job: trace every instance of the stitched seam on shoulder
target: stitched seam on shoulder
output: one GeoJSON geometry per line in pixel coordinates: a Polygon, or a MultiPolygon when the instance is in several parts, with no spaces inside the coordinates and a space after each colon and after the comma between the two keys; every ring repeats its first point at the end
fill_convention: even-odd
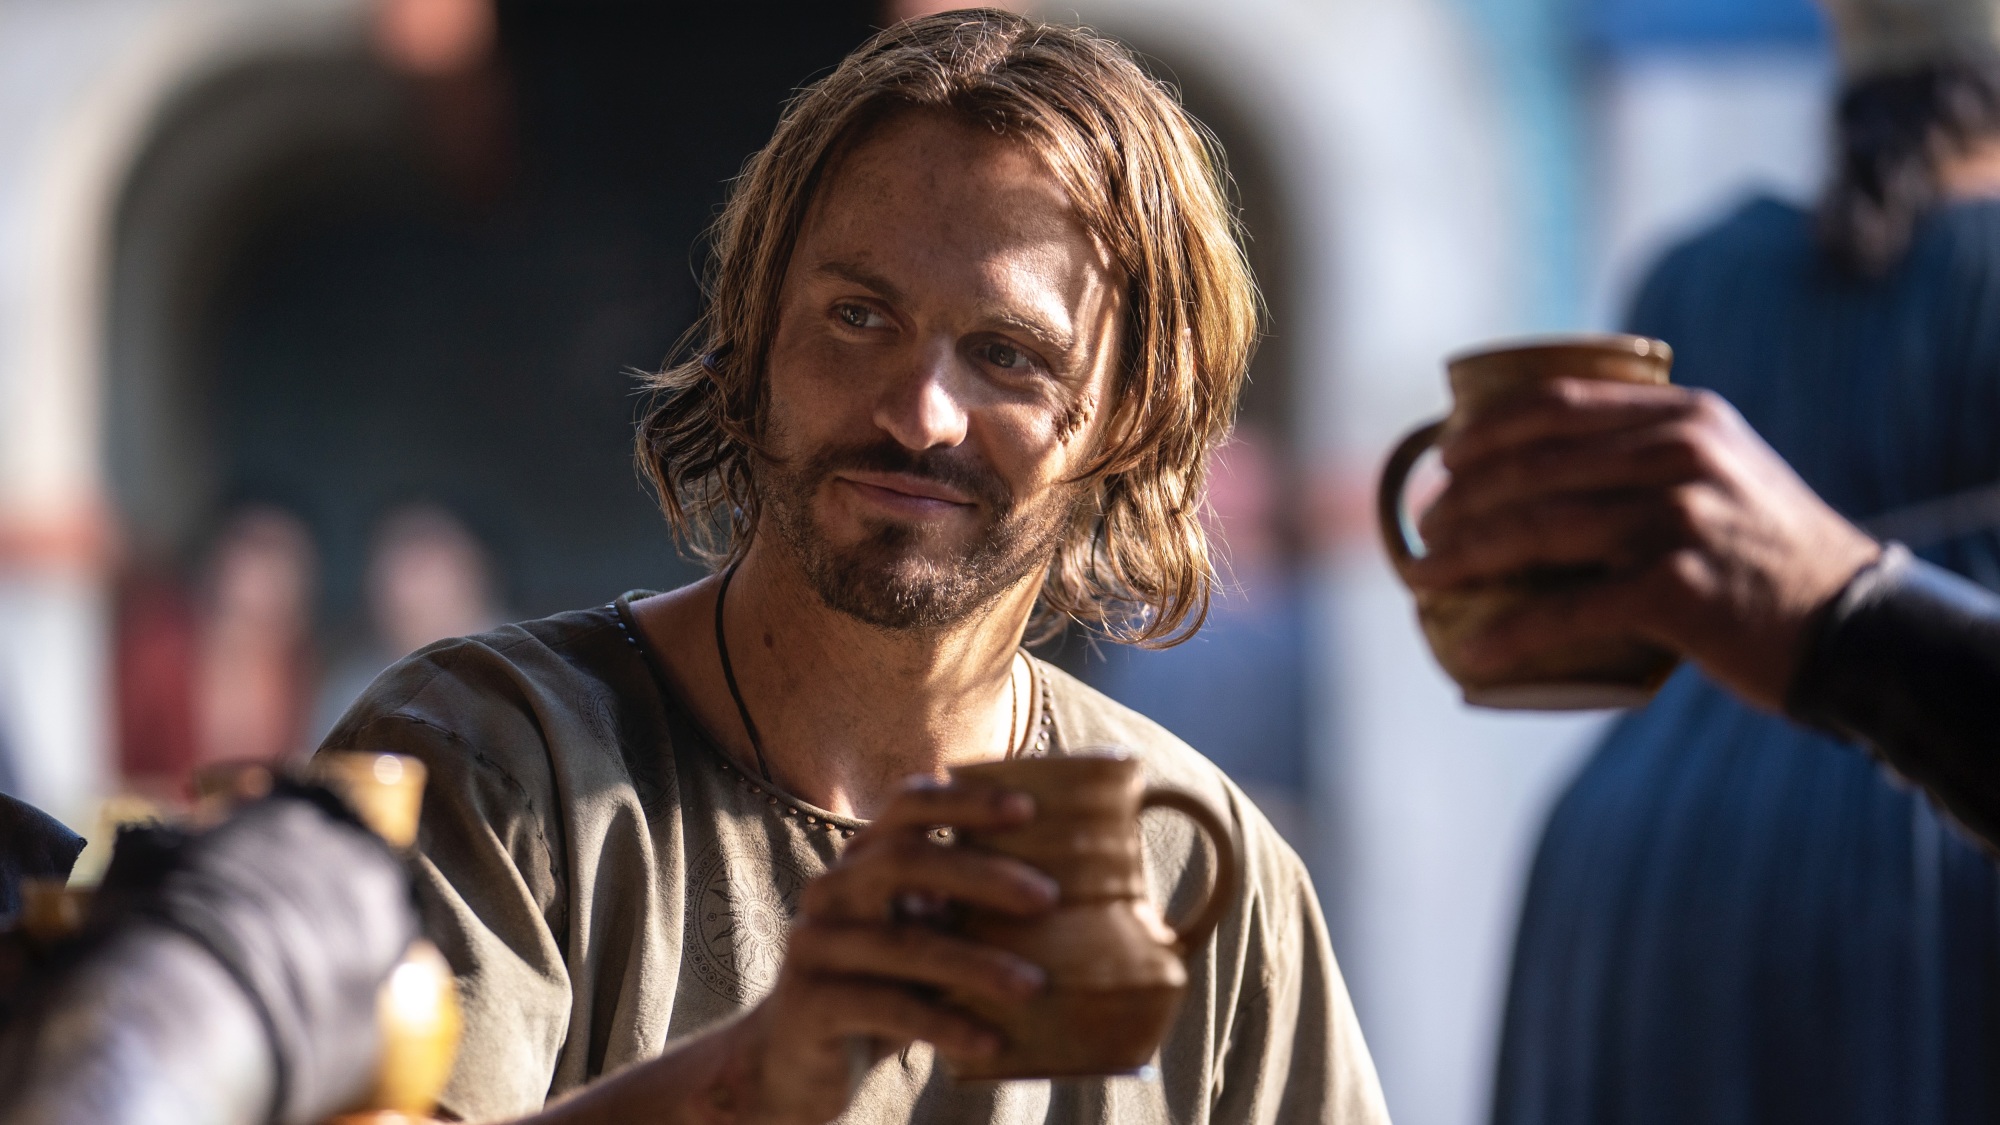
{"type": "Polygon", "coordinates": [[[509,652],[531,642],[554,652],[567,652],[598,637],[601,633],[619,627],[616,619],[609,621],[601,621],[570,635],[557,639],[546,638],[517,625],[518,632],[506,639],[504,643],[493,643],[488,646],[497,652],[509,652]]]}

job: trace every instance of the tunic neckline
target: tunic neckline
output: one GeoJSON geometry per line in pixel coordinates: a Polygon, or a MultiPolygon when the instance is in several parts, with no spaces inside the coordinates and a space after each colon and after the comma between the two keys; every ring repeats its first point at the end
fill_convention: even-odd
{"type": "MultiPolygon", "coordinates": [[[[808,829],[823,830],[846,840],[871,821],[832,812],[796,796],[773,783],[749,775],[727,753],[700,722],[665,672],[663,664],[645,639],[630,604],[634,599],[654,596],[655,591],[637,590],[623,594],[604,607],[612,612],[622,636],[639,658],[661,699],[668,726],[683,725],[716,767],[753,798],[761,798],[768,810],[782,819],[796,821],[808,829]]],[[[1041,682],[1039,705],[1041,732],[1034,737],[1029,755],[1053,753],[1056,735],[1049,677],[1045,672],[1035,677],[1041,682]]]]}

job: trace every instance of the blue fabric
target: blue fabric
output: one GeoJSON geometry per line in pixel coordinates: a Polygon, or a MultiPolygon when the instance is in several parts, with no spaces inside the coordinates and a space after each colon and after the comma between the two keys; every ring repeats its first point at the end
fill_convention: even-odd
{"type": "Polygon", "coordinates": [[[1811,0],[1589,0],[1578,11],[1585,40],[1615,53],[1695,46],[1820,44],[1826,39],[1824,22],[1811,0]]]}
{"type": "MultiPolygon", "coordinates": [[[[1493,1119],[1501,1124],[1988,1122],[2000,1117],[2000,881],[1987,857],[1860,751],[1741,705],[1693,671],[1683,668],[1650,706],[1619,721],[1555,807],[1530,874],[1505,1017],[1493,1119]]],[[[1847,280],[1826,267],[1813,246],[1810,217],[1787,205],[1761,200],[1667,256],[1641,292],[1631,326],[1675,345],[1677,382],[1717,389],[1837,508],[1857,518],[2000,479],[2000,204],[1959,204],[1925,221],[1903,267],[1874,284],[1847,280]]],[[[2000,536],[1980,532],[1923,554],[1989,587],[2000,585],[2000,536]]]]}
{"type": "Polygon", "coordinates": [[[82,838],[42,811],[0,792],[0,922],[11,918],[22,906],[21,885],[26,878],[67,880],[85,843],[82,838]]]}

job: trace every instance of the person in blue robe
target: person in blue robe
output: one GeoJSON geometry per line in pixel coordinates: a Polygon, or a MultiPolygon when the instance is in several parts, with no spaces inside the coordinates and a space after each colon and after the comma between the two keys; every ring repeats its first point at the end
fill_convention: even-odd
{"type": "MultiPolygon", "coordinates": [[[[2000,1120],[2000,870],[1982,849],[1861,749],[1745,705],[1688,666],[1649,705],[1618,722],[1555,806],[1529,875],[1504,1018],[1493,1115],[1496,1124],[1967,1122],[2000,1120]]],[[[1717,390],[1839,512],[1863,524],[1890,527],[1923,557],[1988,587],[2000,587],[2000,528],[1916,519],[2000,482],[2000,205],[1993,158],[2000,149],[2000,71],[1989,45],[1958,42],[1923,65],[1857,73],[1854,43],[1842,43],[1850,80],[1840,105],[1840,169],[1818,212],[1760,199],[1666,255],[1639,292],[1629,327],[1675,346],[1675,382],[1717,390]]]]}

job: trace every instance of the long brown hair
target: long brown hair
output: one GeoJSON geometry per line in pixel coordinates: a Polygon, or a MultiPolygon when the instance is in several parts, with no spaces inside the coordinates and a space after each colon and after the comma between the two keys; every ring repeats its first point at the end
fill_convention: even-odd
{"type": "Polygon", "coordinates": [[[906,108],[946,112],[1017,140],[1032,149],[1065,187],[1080,219],[1120,266],[1127,288],[1120,376],[1103,448],[1079,476],[1088,494],[1043,581],[1038,632],[1075,620],[1122,641],[1166,646],[1192,635],[1206,617],[1213,572],[1199,514],[1210,451],[1226,436],[1256,336],[1260,303],[1242,250],[1219,148],[1167,87],[1147,75],[1122,46],[1089,32],[982,8],[913,20],[880,32],[790,104],[769,143],[747,163],[714,230],[705,308],[669,367],[645,381],[653,395],[638,428],[636,458],[681,543],[716,567],[742,558],[759,517],[754,475],[768,391],[764,377],[784,276],[814,194],[834,158],[884,117],[906,108]]]}

